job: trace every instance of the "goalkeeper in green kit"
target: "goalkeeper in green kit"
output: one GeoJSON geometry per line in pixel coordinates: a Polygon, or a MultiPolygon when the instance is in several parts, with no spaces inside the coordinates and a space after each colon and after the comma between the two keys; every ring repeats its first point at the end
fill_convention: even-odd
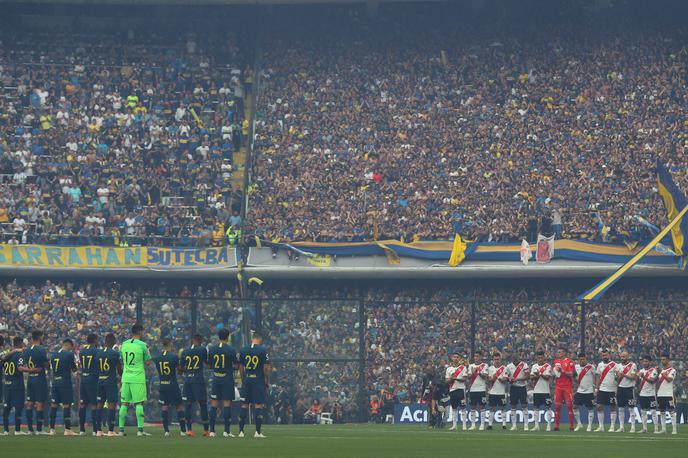
{"type": "Polygon", "coordinates": [[[120,349],[122,370],[121,385],[121,404],[119,414],[119,435],[124,437],[124,426],[130,404],[135,406],[138,431],[137,436],[150,436],[143,431],[144,419],[144,403],[147,399],[147,393],[145,369],[145,365],[151,363],[151,356],[146,344],[141,341],[143,327],[139,324],[135,324],[131,330],[132,338],[123,342],[120,349]]]}

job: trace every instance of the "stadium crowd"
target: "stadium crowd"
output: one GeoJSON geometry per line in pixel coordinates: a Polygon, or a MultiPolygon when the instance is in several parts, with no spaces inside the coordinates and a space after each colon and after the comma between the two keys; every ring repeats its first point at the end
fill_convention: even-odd
{"type": "Polygon", "coordinates": [[[4,243],[38,243],[128,245],[135,244],[196,246],[222,242],[227,226],[240,224],[241,188],[232,186],[233,155],[241,146],[245,128],[243,59],[232,36],[201,37],[191,34],[175,37],[156,35],[156,31],[109,34],[76,29],[69,32],[50,30],[29,33],[4,30],[0,40],[0,225],[4,243]]]}
{"type": "Polygon", "coordinates": [[[432,27],[422,28],[423,12],[417,12],[410,23],[385,17],[375,20],[340,17],[310,31],[293,34],[278,28],[266,45],[256,128],[256,145],[248,220],[251,229],[269,239],[337,241],[378,238],[448,239],[456,232],[481,240],[512,241],[527,237],[531,242],[539,231],[568,237],[631,242],[646,239],[666,218],[652,173],[657,157],[669,164],[683,188],[688,187],[687,85],[685,27],[653,28],[614,17],[613,25],[594,18],[584,24],[551,19],[547,22],[464,23],[456,17],[431,18],[432,27]]]}

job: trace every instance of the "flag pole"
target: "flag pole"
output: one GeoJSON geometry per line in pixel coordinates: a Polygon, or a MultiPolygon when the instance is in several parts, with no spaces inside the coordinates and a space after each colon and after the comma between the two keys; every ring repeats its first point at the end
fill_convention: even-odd
{"type": "Polygon", "coordinates": [[[686,205],[678,215],[658,234],[652,240],[652,241],[641,250],[609,277],[601,282],[591,289],[582,295],[578,297],[578,300],[589,301],[597,300],[603,294],[629,270],[660,242],[682,219],[688,212],[688,205],[686,205]]]}

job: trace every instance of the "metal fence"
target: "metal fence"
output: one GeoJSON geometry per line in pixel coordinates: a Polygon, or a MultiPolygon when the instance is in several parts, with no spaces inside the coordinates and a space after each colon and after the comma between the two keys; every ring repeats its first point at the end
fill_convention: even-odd
{"type": "Polygon", "coordinates": [[[636,360],[642,354],[669,351],[681,371],[686,371],[688,358],[688,300],[605,302],[586,304],[562,301],[481,300],[373,301],[362,299],[280,299],[178,298],[145,296],[140,298],[137,309],[137,318],[148,331],[153,354],[160,351],[160,339],[170,338],[178,349],[188,346],[192,335],[199,333],[213,343],[218,330],[224,327],[230,330],[232,344],[238,349],[248,343],[251,330],[259,331],[265,338],[274,371],[271,414],[274,420],[289,413],[297,422],[313,398],[326,399],[338,407],[347,421],[364,421],[368,419],[367,407],[370,395],[383,389],[404,387],[408,391],[419,391],[421,373],[427,365],[437,367],[443,363],[449,351],[458,351],[470,358],[476,350],[526,353],[526,357],[534,357],[535,349],[541,349],[553,356],[557,346],[564,344],[573,352],[581,351],[595,354],[599,348],[628,349],[636,360]],[[290,403],[279,402],[283,390],[290,403]]]}

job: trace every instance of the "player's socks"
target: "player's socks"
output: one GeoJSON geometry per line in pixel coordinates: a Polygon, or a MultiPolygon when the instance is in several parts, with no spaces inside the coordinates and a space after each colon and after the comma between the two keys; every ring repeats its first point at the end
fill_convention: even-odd
{"type": "Polygon", "coordinates": [[[164,432],[168,433],[169,431],[169,411],[164,409],[161,413],[162,417],[162,423],[164,430],[164,432]]]}
{"type": "Polygon", "coordinates": [[[651,409],[651,416],[654,427],[655,432],[659,430],[660,421],[659,417],[659,413],[658,411],[653,409],[652,411],[651,409]]]}
{"type": "Polygon", "coordinates": [[[209,424],[208,413],[207,404],[204,402],[199,402],[199,404],[201,420],[203,427],[204,431],[208,432],[209,428],[209,424]]]}
{"type": "Polygon", "coordinates": [[[4,431],[9,431],[9,417],[11,408],[6,405],[3,409],[3,419],[4,431]]]}
{"type": "Polygon", "coordinates": [[[506,410],[502,410],[501,413],[502,420],[502,424],[503,428],[506,428],[506,410]]]}
{"type": "Polygon", "coordinates": [[[108,409],[108,416],[109,422],[108,420],[109,426],[109,431],[113,432],[115,428],[116,413],[116,409],[108,409]]]}
{"type": "Polygon", "coordinates": [[[661,411],[660,414],[661,430],[662,432],[666,432],[667,431],[666,424],[666,413],[665,411],[661,411]]]}
{"type": "Polygon", "coordinates": [[[567,404],[568,417],[569,421],[569,427],[572,428],[573,428],[574,422],[574,413],[573,406],[567,404]]]}
{"type": "Polygon", "coordinates": [[[516,427],[516,409],[514,408],[512,408],[510,412],[511,414],[511,421],[512,427],[516,427]]]}
{"type": "Polygon", "coordinates": [[[231,420],[231,408],[229,407],[223,407],[222,416],[223,414],[224,424],[224,432],[228,433],[230,432],[231,420]]]}
{"type": "Polygon", "coordinates": [[[17,432],[21,430],[22,410],[24,410],[20,408],[18,409],[15,408],[15,432],[17,432]]]}
{"type": "Polygon", "coordinates": [[[78,412],[79,420],[79,429],[81,432],[85,432],[86,414],[86,407],[80,407],[78,412]]]}
{"type": "Polygon", "coordinates": [[[185,417],[187,421],[187,428],[190,433],[192,430],[192,423],[193,425],[192,416],[192,407],[191,403],[187,403],[185,407],[185,417]]]}
{"type": "Polygon", "coordinates": [[[135,407],[136,418],[137,422],[137,427],[139,431],[143,431],[144,423],[144,406],[141,404],[137,404],[135,407]]]}
{"type": "Polygon", "coordinates": [[[101,410],[96,408],[97,409],[92,409],[92,413],[93,429],[96,433],[102,429],[101,426],[101,410]]]}
{"type": "Polygon", "coordinates": [[[619,412],[619,418],[620,428],[624,428],[625,427],[626,413],[625,408],[622,408],[619,412]]]}
{"type": "Polygon", "coordinates": [[[239,428],[240,432],[243,432],[247,414],[247,408],[241,408],[239,423],[239,428]]]}
{"type": "Polygon", "coordinates": [[[556,429],[558,429],[560,425],[561,411],[562,405],[560,404],[555,404],[554,423],[556,429]]]}
{"type": "Polygon", "coordinates": [[[256,408],[255,414],[255,418],[256,432],[261,435],[261,430],[263,419],[263,408],[256,408]]]}
{"type": "Polygon", "coordinates": [[[65,430],[70,430],[71,428],[71,408],[67,407],[63,409],[63,416],[64,420],[65,430]]]}
{"type": "Polygon", "coordinates": [[[610,413],[610,418],[611,424],[610,428],[613,429],[614,429],[616,423],[617,415],[617,411],[616,413],[613,409],[610,413]]]}
{"type": "Polygon", "coordinates": [[[465,429],[466,429],[466,427],[468,419],[468,414],[469,414],[467,410],[463,409],[461,412],[462,428],[465,429]]]}
{"type": "Polygon", "coordinates": [[[594,421],[594,414],[595,416],[594,410],[590,409],[588,409],[588,427],[591,427],[594,421]]]}
{"type": "Polygon", "coordinates": [[[33,424],[33,409],[26,409],[27,427],[29,432],[33,432],[34,431],[33,424]]]}
{"type": "Polygon", "coordinates": [[[128,411],[128,406],[124,405],[121,405],[119,411],[119,427],[121,431],[123,431],[128,411]]]}
{"type": "Polygon", "coordinates": [[[215,432],[215,428],[217,417],[217,407],[213,406],[211,406],[209,410],[209,428],[211,432],[215,432]]]}
{"type": "Polygon", "coordinates": [[[36,428],[38,432],[42,432],[43,428],[44,418],[44,410],[37,410],[36,413],[36,428]]]}
{"type": "Polygon", "coordinates": [[[677,414],[675,410],[671,412],[670,417],[671,415],[672,429],[672,433],[676,433],[677,429],[677,414]]]}
{"type": "Polygon", "coordinates": [[[178,410],[177,412],[177,416],[180,427],[181,432],[186,432],[186,423],[183,411],[178,410]]]}
{"type": "Polygon", "coordinates": [[[57,407],[55,408],[51,408],[49,422],[50,420],[50,429],[55,429],[56,418],[57,412],[57,407]]]}

